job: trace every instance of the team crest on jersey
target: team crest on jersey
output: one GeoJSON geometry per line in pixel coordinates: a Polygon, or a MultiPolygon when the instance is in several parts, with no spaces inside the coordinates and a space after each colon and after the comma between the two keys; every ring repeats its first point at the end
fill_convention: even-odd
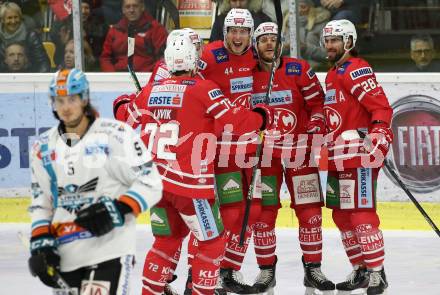
{"type": "Polygon", "coordinates": [[[212,52],[214,56],[216,63],[221,63],[229,61],[229,56],[225,48],[221,47],[223,48],[219,48],[212,50],[212,52]]]}
{"type": "Polygon", "coordinates": [[[341,125],[342,121],[341,115],[335,110],[332,108],[326,106],[325,108],[324,106],[324,113],[327,127],[330,132],[336,131],[341,125]]]}
{"type": "Polygon", "coordinates": [[[251,76],[247,76],[249,77],[243,77],[232,79],[230,81],[230,92],[233,93],[250,92],[252,91],[253,81],[253,77],[251,76]]]}
{"type": "Polygon", "coordinates": [[[70,184],[63,187],[58,187],[58,192],[59,202],[60,206],[71,213],[76,214],[80,210],[81,210],[84,205],[92,202],[93,198],[86,198],[82,195],[85,193],[95,191],[98,183],[99,178],[97,177],[84,184],[79,186],[75,184],[70,184]]]}
{"type": "Polygon", "coordinates": [[[247,109],[251,108],[250,107],[250,97],[251,99],[250,93],[246,93],[237,97],[232,103],[236,106],[242,106],[247,109]]]}
{"type": "Polygon", "coordinates": [[[373,71],[371,67],[364,67],[350,72],[350,77],[351,75],[352,80],[355,80],[361,77],[371,75],[373,74],[373,71]]]}
{"type": "Polygon", "coordinates": [[[337,103],[336,96],[336,90],[334,89],[329,89],[328,91],[327,89],[325,96],[325,100],[324,105],[327,105],[337,103]]]}
{"type": "Polygon", "coordinates": [[[347,71],[346,70],[351,63],[351,62],[348,61],[346,62],[340,66],[337,70],[337,74],[343,74],[347,71]]]}
{"type": "Polygon", "coordinates": [[[223,95],[223,94],[221,90],[217,88],[216,89],[210,90],[208,93],[209,96],[211,100],[213,100],[217,99],[224,96],[223,95]]]}
{"type": "MultiPolygon", "coordinates": [[[[270,98],[269,105],[273,106],[284,105],[289,104],[293,102],[293,99],[291,90],[284,90],[280,91],[273,91],[270,98]]],[[[264,103],[265,101],[266,93],[256,93],[252,94],[252,105],[254,106],[259,103],[264,103]]]]}
{"type": "Polygon", "coordinates": [[[300,76],[302,71],[302,66],[300,63],[294,62],[290,62],[286,64],[286,75],[295,75],[300,76]]]}
{"type": "MultiPolygon", "coordinates": [[[[290,110],[282,108],[275,108],[275,111],[274,122],[276,126],[276,130],[280,132],[280,134],[278,134],[274,137],[278,137],[280,135],[284,135],[292,133],[295,128],[296,128],[297,122],[297,118],[294,112],[290,110]]],[[[270,137],[270,134],[266,136],[270,137]]]]}

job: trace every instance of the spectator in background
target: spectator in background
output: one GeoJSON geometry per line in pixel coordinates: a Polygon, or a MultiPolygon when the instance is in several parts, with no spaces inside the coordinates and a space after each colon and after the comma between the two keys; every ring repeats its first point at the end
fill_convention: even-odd
{"type": "Polygon", "coordinates": [[[49,72],[50,68],[49,60],[38,33],[33,30],[27,29],[23,21],[23,17],[21,9],[16,3],[7,2],[0,6],[0,20],[1,24],[0,29],[0,52],[1,60],[3,60],[6,47],[12,43],[23,42],[27,52],[29,52],[29,59],[32,63],[32,67],[35,72],[49,72]]]}
{"type": "Polygon", "coordinates": [[[314,0],[316,5],[320,5],[330,11],[332,15],[331,19],[334,20],[346,19],[349,20],[354,24],[358,24],[361,20],[361,9],[366,3],[371,0],[314,0]]]}
{"type": "Polygon", "coordinates": [[[414,72],[440,72],[440,64],[437,60],[433,62],[435,52],[433,40],[430,35],[416,35],[411,38],[410,45],[410,56],[414,63],[407,71],[414,72]]]}
{"type": "MultiPolygon", "coordinates": [[[[84,39],[87,41],[92,51],[94,58],[97,62],[102,51],[102,47],[108,30],[108,26],[105,22],[102,16],[95,14],[92,10],[92,0],[82,0],[81,5],[83,28],[84,33],[83,34],[84,39]]],[[[89,64],[89,66],[94,66],[95,64],[93,61],[93,64],[89,64]]]]}
{"type": "MultiPolygon", "coordinates": [[[[299,17],[298,22],[299,26],[300,52],[302,58],[306,60],[310,64],[313,69],[326,62],[327,53],[325,48],[321,47],[320,42],[323,27],[324,27],[330,18],[330,12],[326,9],[320,6],[316,7],[313,0],[298,0],[298,11],[299,17]]],[[[285,24],[283,30],[285,41],[283,53],[289,55],[290,49],[290,33],[288,24],[289,16],[284,17],[285,24]]]]}
{"type": "Polygon", "coordinates": [[[31,66],[29,62],[24,44],[20,43],[12,43],[7,46],[5,50],[4,63],[5,65],[4,72],[11,73],[21,73],[32,72],[31,66]]]}
{"type": "Polygon", "coordinates": [[[111,26],[107,34],[100,59],[101,70],[105,72],[123,71],[127,71],[127,44],[128,26],[133,24],[135,31],[135,46],[133,62],[134,71],[152,72],[155,64],[163,55],[166,43],[167,33],[166,29],[144,10],[144,4],[142,0],[123,0],[122,7],[123,18],[115,25],[111,26]]]}
{"type": "MultiPolygon", "coordinates": [[[[67,40],[66,46],[65,44],[64,51],[63,62],[59,66],[60,69],[64,68],[71,69],[75,67],[75,55],[74,40],[72,39],[68,41],[67,40]]],[[[88,43],[86,40],[83,44],[84,51],[84,55],[85,69],[88,70],[92,69],[94,64],[96,64],[96,60],[88,43]]]]}
{"type": "Polygon", "coordinates": [[[219,9],[221,13],[216,16],[211,32],[211,35],[209,41],[212,42],[218,40],[224,40],[223,31],[223,27],[225,18],[230,9],[234,8],[238,8],[247,9],[251,12],[254,22],[254,28],[258,27],[261,23],[266,22],[270,22],[271,20],[268,16],[261,11],[261,1],[243,0],[224,0],[219,9]]]}

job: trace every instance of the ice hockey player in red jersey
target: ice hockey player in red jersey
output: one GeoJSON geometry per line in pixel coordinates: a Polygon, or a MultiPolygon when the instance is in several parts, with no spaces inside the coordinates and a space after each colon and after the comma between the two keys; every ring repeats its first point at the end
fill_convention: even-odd
{"type": "MultiPolygon", "coordinates": [[[[303,262],[305,271],[304,282],[307,289],[306,294],[313,294],[315,288],[319,290],[324,294],[333,294],[335,286],[321,271],[322,249],[321,223],[322,217],[321,208],[324,204],[321,192],[318,169],[311,158],[311,148],[314,134],[322,134],[326,131],[323,112],[324,94],[318,78],[305,60],[287,57],[279,57],[281,50],[279,50],[277,59],[272,91],[269,100],[269,105],[275,108],[275,122],[277,134],[266,134],[261,165],[262,199],[262,212],[254,227],[254,246],[258,264],[261,270],[255,282],[254,287],[260,293],[264,292],[275,285],[275,268],[277,260],[275,253],[276,244],[275,229],[275,222],[280,205],[279,196],[282,182],[284,177],[291,196],[291,206],[295,211],[299,225],[299,242],[303,255],[303,262]]],[[[259,25],[254,34],[254,45],[260,62],[253,72],[253,83],[252,105],[264,102],[266,95],[273,57],[277,40],[278,25],[272,22],[267,22],[259,25]]]]}
{"type": "MultiPolygon", "coordinates": [[[[125,94],[121,95],[114,100],[113,105],[114,116],[116,119],[124,121],[124,117],[127,111],[128,103],[136,98],[136,92],[131,94],[125,94]]],[[[167,42],[182,34],[187,35],[192,41],[195,45],[200,54],[203,47],[203,42],[200,36],[193,29],[189,28],[182,28],[184,29],[175,30],[171,32],[173,35],[167,37],[167,42]]],[[[160,59],[156,64],[153,70],[147,83],[151,83],[155,81],[159,81],[163,79],[171,77],[171,74],[166,66],[164,59],[160,59]]]]}
{"type": "Polygon", "coordinates": [[[329,71],[325,79],[326,93],[324,109],[328,131],[327,138],[327,145],[329,156],[329,171],[327,187],[326,206],[333,209],[332,216],[341,233],[342,242],[348,257],[353,267],[353,271],[345,282],[336,284],[336,289],[344,295],[355,289],[366,289],[368,295],[383,294],[388,286],[383,266],[384,256],[384,242],[381,230],[379,228],[380,221],[376,211],[376,184],[379,171],[393,138],[390,122],[392,117],[392,111],[385,94],[369,64],[363,59],[358,57],[355,46],[357,35],[354,25],[349,20],[335,20],[328,23],[323,29],[323,43],[327,51],[328,59],[335,64],[329,71]]]}
{"type": "Polygon", "coordinates": [[[215,198],[214,181],[214,160],[216,148],[216,138],[220,135],[215,133],[214,124],[231,124],[238,133],[253,132],[272,125],[273,117],[269,107],[262,105],[252,111],[239,107],[234,107],[214,82],[195,77],[199,56],[196,48],[187,36],[182,35],[169,42],[165,51],[165,61],[172,77],[147,85],[128,107],[130,111],[126,112],[128,122],[133,121],[132,126],[140,125],[142,138],[152,152],[156,164],[163,180],[163,199],[150,211],[152,228],[155,240],[151,249],[146,256],[143,273],[143,294],[162,294],[165,285],[171,278],[179,260],[181,243],[190,231],[198,241],[198,250],[192,262],[192,294],[214,294],[219,274],[219,266],[224,254],[225,242],[223,234],[223,225],[215,198]]]}
{"type": "MultiPolygon", "coordinates": [[[[242,280],[239,271],[252,233],[250,229],[253,225],[254,217],[261,209],[260,200],[253,202],[250,215],[247,235],[244,246],[239,246],[239,237],[245,204],[245,200],[251,177],[251,169],[252,163],[249,164],[249,157],[255,157],[255,145],[247,143],[256,142],[257,138],[256,134],[250,134],[241,138],[234,128],[231,133],[225,133],[219,140],[215,165],[215,176],[221,214],[224,218],[224,224],[228,239],[225,257],[221,265],[222,285],[227,291],[237,293],[251,293],[251,287],[242,280]]],[[[230,10],[225,19],[224,26],[224,39],[213,42],[205,46],[199,64],[199,75],[218,84],[221,90],[234,104],[249,108],[252,88],[252,71],[256,64],[256,60],[251,49],[251,42],[254,29],[254,25],[251,13],[246,9],[234,9],[230,10]]],[[[191,264],[191,257],[197,248],[192,238],[189,243],[189,264],[191,264]]],[[[190,292],[190,284],[191,278],[189,277],[185,294],[190,292]]]]}

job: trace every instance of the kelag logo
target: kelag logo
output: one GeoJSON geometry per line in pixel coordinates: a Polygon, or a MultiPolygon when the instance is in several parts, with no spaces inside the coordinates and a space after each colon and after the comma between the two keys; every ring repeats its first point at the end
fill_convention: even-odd
{"type": "Polygon", "coordinates": [[[416,192],[426,193],[434,191],[440,188],[440,101],[432,97],[421,95],[411,95],[403,98],[395,102],[392,106],[394,110],[392,123],[392,127],[394,134],[394,141],[392,145],[391,163],[399,173],[404,183],[412,190],[416,192]]]}

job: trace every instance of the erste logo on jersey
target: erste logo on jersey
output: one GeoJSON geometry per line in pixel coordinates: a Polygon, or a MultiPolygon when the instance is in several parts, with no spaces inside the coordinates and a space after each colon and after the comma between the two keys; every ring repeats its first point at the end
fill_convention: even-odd
{"type": "Polygon", "coordinates": [[[355,80],[361,77],[371,75],[373,74],[373,71],[371,67],[364,67],[350,72],[350,77],[351,75],[352,80],[355,80]]]}
{"type": "Polygon", "coordinates": [[[342,121],[342,117],[341,116],[337,111],[332,108],[325,106],[324,109],[324,113],[327,127],[330,132],[336,131],[341,125],[342,121]]]}
{"type": "Polygon", "coordinates": [[[337,103],[336,96],[336,90],[334,89],[330,89],[326,91],[324,105],[327,105],[337,103]]]}
{"type": "Polygon", "coordinates": [[[221,47],[223,48],[219,48],[212,50],[212,52],[214,56],[216,63],[221,63],[229,61],[229,57],[228,53],[225,48],[221,47]]]}
{"type": "Polygon", "coordinates": [[[167,107],[178,108],[182,107],[183,102],[183,98],[184,92],[187,86],[185,85],[169,84],[164,85],[157,85],[153,86],[153,88],[147,101],[147,106],[152,107],[167,107]]]}
{"type": "Polygon", "coordinates": [[[252,91],[253,81],[253,77],[251,76],[247,77],[243,77],[232,79],[230,81],[230,92],[233,93],[250,92],[252,91]]]}
{"type": "Polygon", "coordinates": [[[300,76],[302,72],[302,66],[300,63],[294,62],[290,62],[286,64],[286,75],[295,75],[300,76]]]}
{"type": "MultiPolygon", "coordinates": [[[[274,106],[290,104],[293,102],[293,99],[291,90],[284,90],[280,91],[276,91],[272,92],[269,103],[269,105],[274,106]]],[[[266,93],[253,93],[252,96],[252,105],[254,106],[259,103],[264,103],[265,101],[266,93]]]]}

